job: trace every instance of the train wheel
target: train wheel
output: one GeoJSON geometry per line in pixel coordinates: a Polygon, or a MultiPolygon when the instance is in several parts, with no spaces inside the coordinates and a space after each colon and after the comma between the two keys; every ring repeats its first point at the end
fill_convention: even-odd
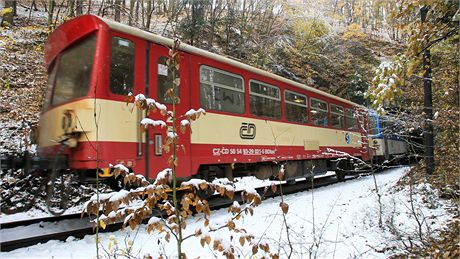
{"type": "Polygon", "coordinates": [[[46,202],[48,210],[50,213],[56,216],[61,215],[66,211],[68,204],[68,197],[66,187],[69,183],[68,176],[65,176],[62,170],[52,170],[46,188],[46,202]]]}
{"type": "Polygon", "coordinates": [[[270,179],[269,178],[274,175],[273,174],[272,167],[268,165],[262,165],[258,166],[255,173],[255,177],[260,180],[270,179]]]}
{"type": "Polygon", "coordinates": [[[345,180],[345,176],[347,175],[347,170],[349,170],[351,166],[351,163],[347,160],[349,159],[342,159],[338,161],[337,160],[335,172],[336,174],[337,180],[341,182],[345,180]]]}
{"type": "Polygon", "coordinates": [[[336,169],[336,176],[338,181],[343,182],[345,180],[345,176],[346,174],[343,170],[339,169],[336,169]]]}

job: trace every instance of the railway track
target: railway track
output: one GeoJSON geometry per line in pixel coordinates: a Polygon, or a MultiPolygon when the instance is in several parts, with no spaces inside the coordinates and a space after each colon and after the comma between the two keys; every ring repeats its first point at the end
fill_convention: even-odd
{"type": "MultiPolygon", "coordinates": [[[[40,243],[44,243],[50,240],[65,240],[71,236],[78,238],[82,238],[86,235],[94,234],[95,230],[90,223],[90,218],[86,216],[81,218],[81,214],[68,214],[63,216],[40,218],[6,223],[0,224],[0,251],[6,252],[40,243]]],[[[287,183],[283,184],[283,194],[286,195],[311,189],[312,185],[311,180],[296,180],[296,183],[287,183]]],[[[339,182],[334,175],[316,178],[313,180],[313,188],[319,188],[339,182]]],[[[226,207],[234,202],[219,196],[213,196],[210,200],[211,209],[214,210],[226,207]]],[[[263,199],[280,196],[280,187],[276,192],[272,192],[271,188],[261,187],[256,189],[263,199]]],[[[122,222],[109,225],[104,229],[98,230],[101,232],[111,232],[119,230],[122,226],[122,222]]],[[[241,191],[235,193],[235,200],[241,202],[241,191]]],[[[359,176],[350,176],[345,179],[345,181],[352,180],[359,176]]],[[[158,211],[151,216],[161,216],[158,211]]]]}

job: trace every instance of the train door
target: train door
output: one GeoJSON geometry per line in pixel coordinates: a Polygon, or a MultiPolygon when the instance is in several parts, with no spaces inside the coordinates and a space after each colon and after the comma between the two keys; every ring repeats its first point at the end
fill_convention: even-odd
{"type": "MultiPolygon", "coordinates": [[[[147,45],[146,41],[134,36],[114,31],[111,32],[105,49],[110,49],[110,64],[104,67],[109,69],[108,73],[107,82],[108,87],[107,96],[100,97],[113,101],[117,101],[116,105],[107,106],[106,112],[110,112],[102,118],[119,121],[119,127],[115,128],[106,128],[104,132],[109,132],[113,137],[112,141],[117,144],[110,148],[103,149],[107,154],[107,161],[111,163],[121,163],[139,173],[144,172],[144,166],[142,154],[142,143],[143,139],[140,130],[139,123],[142,118],[142,112],[124,104],[129,94],[132,93],[136,94],[145,92],[145,65],[146,59],[145,50],[147,45]]],[[[111,103],[104,102],[106,106],[111,103]]],[[[105,81],[100,84],[105,85],[105,81]]]]}
{"type": "MultiPolygon", "coordinates": [[[[175,70],[173,71],[168,67],[167,62],[169,55],[169,48],[161,45],[151,44],[150,47],[149,92],[149,96],[153,98],[158,102],[167,106],[168,111],[172,111],[172,100],[167,94],[168,89],[172,87],[174,74],[176,78],[180,78],[180,85],[177,94],[181,102],[176,105],[177,125],[183,119],[183,115],[190,109],[190,104],[189,69],[189,56],[181,52],[181,59],[179,71],[175,70]]],[[[148,177],[153,180],[159,172],[170,167],[168,161],[173,151],[167,152],[162,148],[166,138],[166,132],[171,130],[172,123],[172,119],[163,116],[158,112],[149,116],[156,120],[162,120],[167,123],[168,129],[157,128],[151,129],[148,133],[149,138],[148,145],[148,160],[149,168],[148,177]]],[[[179,165],[176,172],[178,177],[184,178],[190,175],[191,160],[190,159],[190,133],[182,134],[178,132],[180,146],[177,151],[179,161],[179,165]]]]}

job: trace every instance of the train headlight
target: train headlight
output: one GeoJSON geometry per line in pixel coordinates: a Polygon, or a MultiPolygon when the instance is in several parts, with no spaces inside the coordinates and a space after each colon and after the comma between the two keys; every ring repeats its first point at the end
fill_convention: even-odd
{"type": "Polygon", "coordinates": [[[63,115],[61,123],[61,126],[65,133],[70,133],[74,130],[76,125],[75,120],[76,122],[76,117],[73,110],[66,110],[63,115]]]}

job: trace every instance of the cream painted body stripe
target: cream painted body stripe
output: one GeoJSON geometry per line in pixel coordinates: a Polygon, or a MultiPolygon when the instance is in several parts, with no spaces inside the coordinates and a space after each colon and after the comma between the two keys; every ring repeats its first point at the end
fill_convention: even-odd
{"type": "Polygon", "coordinates": [[[208,113],[192,124],[191,144],[198,144],[233,145],[266,145],[289,146],[304,146],[306,142],[312,142],[316,143],[320,146],[343,147],[361,147],[361,135],[356,132],[349,132],[351,142],[347,144],[345,138],[347,131],[316,127],[257,119],[211,113],[208,113]],[[240,128],[243,123],[251,123],[255,125],[256,129],[256,135],[254,139],[242,139],[240,136],[240,128]]]}
{"type": "MultiPolygon", "coordinates": [[[[79,101],[73,102],[56,107],[42,114],[40,121],[40,133],[39,146],[42,147],[56,145],[58,140],[64,133],[62,126],[62,118],[67,110],[73,111],[76,117],[72,122],[72,130],[75,132],[83,132],[86,134],[81,134],[79,141],[82,142],[89,140],[93,142],[96,138],[96,124],[93,116],[94,112],[94,99],[85,99],[79,101]]],[[[125,102],[114,101],[101,99],[96,99],[96,114],[99,128],[98,133],[98,137],[99,141],[133,142],[144,141],[144,137],[140,135],[139,116],[137,108],[133,108],[133,104],[126,105],[125,102]]]]}
{"type": "MultiPolygon", "coordinates": [[[[207,115],[192,123],[191,144],[238,145],[266,145],[289,146],[305,146],[312,145],[340,147],[360,147],[361,135],[356,132],[350,132],[350,143],[346,144],[345,135],[347,131],[301,125],[235,116],[211,113],[207,113],[207,115]],[[256,135],[254,139],[241,139],[240,134],[241,123],[253,123],[256,128],[256,135]]],[[[139,123],[140,117],[136,108],[133,109],[133,104],[126,105],[124,102],[96,99],[96,110],[99,128],[99,141],[127,142],[143,142],[145,138],[144,133],[140,133],[139,123]]],[[[96,127],[93,116],[94,110],[94,99],[84,99],[54,108],[42,114],[40,121],[40,132],[39,147],[55,145],[64,132],[62,125],[62,118],[67,110],[72,110],[77,117],[72,123],[72,131],[85,133],[80,136],[79,142],[96,140],[96,127]]]]}

